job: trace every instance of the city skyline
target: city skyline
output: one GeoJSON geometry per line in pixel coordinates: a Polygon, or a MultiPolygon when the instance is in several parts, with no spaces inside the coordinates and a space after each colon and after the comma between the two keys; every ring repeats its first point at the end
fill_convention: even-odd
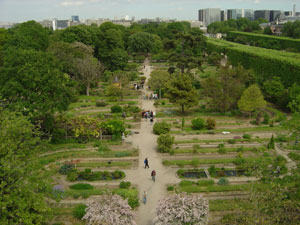
{"type": "Polygon", "coordinates": [[[25,0],[0,0],[0,21],[5,22],[23,22],[29,20],[41,20],[55,18],[68,19],[73,15],[79,15],[80,19],[83,20],[90,18],[108,18],[112,19],[116,17],[121,18],[126,15],[133,16],[138,19],[145,18],[154,18],[158,17],[165,18],[173,18],[181,20],[197,20],[198,14],[198,10],[202,8],[219,8],[223,9],[246,8],[257,10],[258,9],[270,9],[288,11],[292,11],[293,4],[300,4],[300,0],[225,0],[212,0],[208,2],[203,0],[25,0]]]}

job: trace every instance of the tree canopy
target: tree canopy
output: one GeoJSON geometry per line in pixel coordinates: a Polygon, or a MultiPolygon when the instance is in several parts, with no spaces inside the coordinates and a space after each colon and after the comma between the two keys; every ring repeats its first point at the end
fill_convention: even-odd
{"type": "Polygon", "coordinates": [[[180,106],[182,114],[183,113],[184,113],[186,108],[189,108],[198,104],[198,101],[197,92],[193,86],[192,81],[189,75],[186,74],[182,74],[178,75],[178,74],[175,76],[168,82],[167,87],[167,98],[173,103],[180,106]]]}
{"type": "Polygon", "coordinates": [[[258,85],[254,84],[253,84],[244,91],[243,94],[238,102],[238,106],[240,110],[246,112],[250,113],[255,111],[256,110],[264,108],[266,105],[266,101],[265,101],[263,96],[258,85]]]}

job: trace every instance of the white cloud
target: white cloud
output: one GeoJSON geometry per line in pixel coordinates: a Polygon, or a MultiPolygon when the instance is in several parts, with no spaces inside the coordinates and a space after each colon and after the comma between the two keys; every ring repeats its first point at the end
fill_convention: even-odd
{"type": "Polygon", "coordinates": [[[254,0],[255,5],[256,4],[258,4],[262,1],[258,0],[254,0]]]}
{"type": "Polygon", "coordinates": [[[59,4],[62,6],[68,7],[69,6],[79,6],[84,4],[84,2],[82,1],[77,1],[67,0],[62,2],[59,4]]]}

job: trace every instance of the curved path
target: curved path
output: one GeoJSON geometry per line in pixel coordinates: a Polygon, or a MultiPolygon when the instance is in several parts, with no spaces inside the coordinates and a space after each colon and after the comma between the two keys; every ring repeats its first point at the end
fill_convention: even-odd
{"type": "MultiPolygon", "coordinates": [[[[176,178],[175,174],[174,169],[165,167],[162,165],[162,161],[159,155],[156,150],[156,141],[157,137],[152,133],[152,128],[153,124],[148,120],[142,118],[141,127],[138,131],[140,134],[136,134],[127,138],[126,141],[130,141],[134,146],[139,148],[139,166],[137,170],[127,171],[126,175],[126,179],[137,185],[139,190],[140,195],[140,199],[142,199],[143,192],[146,191],[147,193],[147,200],[146,204],[141,203],[138,210],[137,215],[137,221],[136,219],[138,225],[150,225],[155,217],[156,208],[159,200],[163,198],[167,194],[166,188],[167,184],[172,183],[178,183],[179,179],[176,178]],[[144,169],[144,160],[147,156],[149,163],[150,169],[144,169]],[[151,178],[151,171],[154,169],[156,172],[156,182],[153,182],[151,178]]],[[[143,97],[141,100],[141,108],[145,110],[150,110],[155,111],[154,102],[153,100],[145,100],[143,97]]],[[[148,61],[145,61],[144,75],[148,80],[151,72],[151,68],[148,61]]],[[[144,90],[144,95],[151,92],[144,90]]]]}

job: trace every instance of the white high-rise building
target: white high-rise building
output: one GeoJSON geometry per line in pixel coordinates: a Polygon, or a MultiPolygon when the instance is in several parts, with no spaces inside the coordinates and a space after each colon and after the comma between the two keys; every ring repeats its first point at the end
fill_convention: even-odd
{"type": "Polygon", "coordinates": [[[218,8],[209,8],[205,9],[200,9],[199,12],[199,21],[203,22],[204,25],[207,26],[212,23],[214,22],[221,21],[221,10],[218,8]]]}

